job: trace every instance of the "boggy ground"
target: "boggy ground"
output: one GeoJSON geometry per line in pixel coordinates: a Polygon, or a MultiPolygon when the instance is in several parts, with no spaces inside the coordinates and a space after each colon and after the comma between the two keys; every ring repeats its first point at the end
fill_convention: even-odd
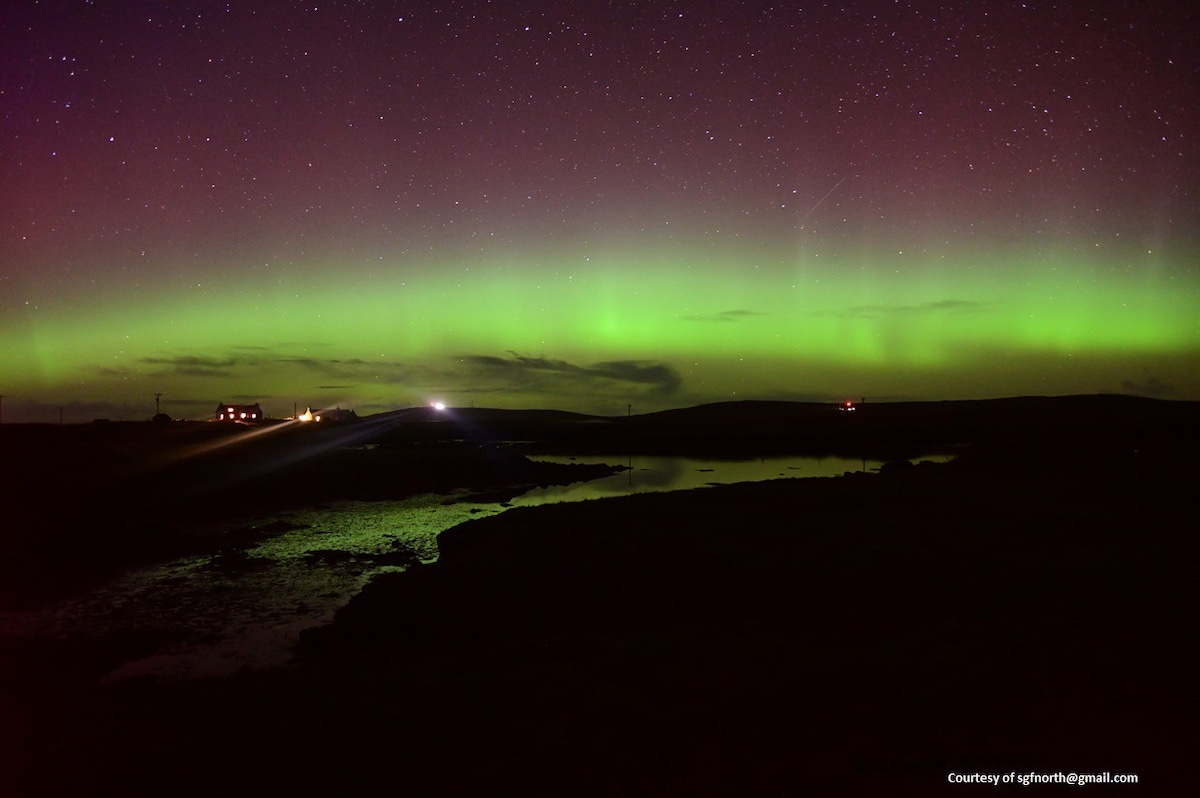
{"type": "Polygon", "coordinates": [[[951,464],[892,469],[880,475],[762,483],[510,511],[444,532],[439,562],[375,582],[326,629],[307,635],[296,667],[211,681],[93,686],[104,656],[95,650],[17,662],[0,710],[7,719],[0,772],[6,794],[249,794],[828,795],[972,794],[972,788],[946,785],[947,772],[1136,772],[1139,787],[1088,787],[1131,794],[1186,794],[1197,740],[1193,649],[1196,610],[1195,427],[1173,423],[1128,434],[994,436],[951,464]]]}

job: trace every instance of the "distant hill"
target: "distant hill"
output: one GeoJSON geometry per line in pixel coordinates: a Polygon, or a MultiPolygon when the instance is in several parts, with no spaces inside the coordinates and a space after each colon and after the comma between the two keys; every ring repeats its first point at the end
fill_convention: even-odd
{"type": "Polygon", "coordinates": [[[549,450],[604,451],[608,453],[705,451],[737,453],[771,452],[881,454],[907,457],[980,445],[994,448],[1066,445],[1088,449],[1127,445],[1151,438],[1163,441],[1195,435],[1200,421],[1200,403],[1168,401],[1116,395],[1085,395],[929,402],[861,403],[853,413],[839,412],[835,404],[751,400],[717,403],[631,416],[592,416],[561,411],[454,408],[443,411],[421,408],[385,414],[394,423],[378,440],[391,443],[447,441],[520,441],[549,450]]]}

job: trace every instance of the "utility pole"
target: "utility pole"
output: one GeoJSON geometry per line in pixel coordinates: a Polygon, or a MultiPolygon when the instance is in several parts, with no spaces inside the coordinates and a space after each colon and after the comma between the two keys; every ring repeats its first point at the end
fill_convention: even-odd
{"type": "Polygon", "coordinates": [[[627,416],[631,416],[632,404],[627,404],[627,416]]]}
{"type": "Polygon", "coordinates": [[[0,394],[0,423],[2,423],[2,401],[4,397],[4,395],[0,394]]]}
{"type": "Polygon", "coordinates": [[[156,411],[156,416],[160,414],[160,399],[163,394],[164,393],[158,392],[155,393],[156,411]]]}

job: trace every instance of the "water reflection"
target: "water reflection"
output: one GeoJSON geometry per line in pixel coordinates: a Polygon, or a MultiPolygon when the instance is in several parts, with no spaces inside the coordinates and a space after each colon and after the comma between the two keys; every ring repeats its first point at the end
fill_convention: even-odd
{"type": "Polygon", "coordinates": [[[224,532],[230,543],[217,552],[131,571],[103,587],[32,611],[0,611],[0,635],[70,639],[94,639],[130,631],[162,641],[153,655],[130,660],[107,675],[105,682],[146,675],[177,678],[229,674],[241,669],[278,666],[287,662],[301,631],[325,623],[376,575],[437,558],[437,534],[470,519],[505,511],[498,503],[478,503],[456,497],[426,495],[393,502],[348,502],[280,514],[269,521],[201,532],[224,532]]]}
{"type": "Polygon", "coordinates": [[[858,458],[798,456],[778,456],[741,460],[664,456],[588,456],[536,456],[537,460],[556,463],[567,463],[623,465],[628,470],[611,476],[582,483],[534,489],[512,501],[514,506],[529,506],[566,501],[575,501],[640,493],[695,489],[720,484],[778,479],[840,476],[845,473],[877,469],[883,461],[858,458]]]}

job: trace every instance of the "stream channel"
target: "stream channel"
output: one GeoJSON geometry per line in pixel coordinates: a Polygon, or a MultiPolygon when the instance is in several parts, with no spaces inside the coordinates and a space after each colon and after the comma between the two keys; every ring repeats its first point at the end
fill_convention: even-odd
{"type": "Polygon", "coordinates": [[[471,494],[423,495],[387,502],[345,502],[279,513],[266,520],[225,525],[239,543],[214,553],[136,569],[99,588],[33,610],[0,611],[0,635],[65,639],[136,634],[155,641],[153,653],[120,664],[104,677],[105,683],[143,675],[171,679],[226,675],[244,669],[286,666],[302,630],[325,624],[376,575],[437,559],[437,534],[470,519],[498,514],[511,507],[594,499],[652,491],[688,490],[718,484],[786,478],[834,476],[879,468],[880,461],[827,457],[771,457],[748,460],[726,460],[655,456],[534,456],[538,460],[566,463],[604,463],[627,467],[613,476],[562,486],[533,489],[505,503],[472,501],[471,494]]]}

